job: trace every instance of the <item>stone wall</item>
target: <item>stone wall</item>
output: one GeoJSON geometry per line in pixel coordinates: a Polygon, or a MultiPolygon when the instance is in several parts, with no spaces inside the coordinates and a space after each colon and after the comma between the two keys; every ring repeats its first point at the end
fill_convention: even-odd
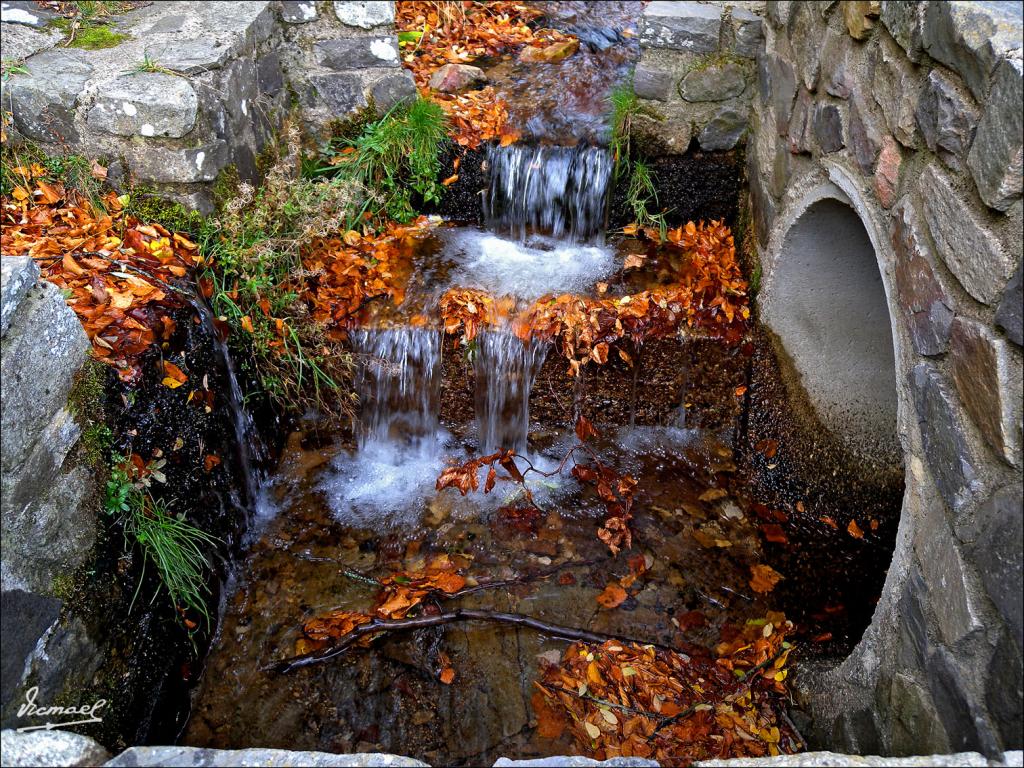
{"type": "MultiPolygon", "coordinates": [[[[815,718],[813,741],[857,753],[913,754],[974,749],[990,755],[1021,746],[1022,658],[1021,174],[1022,142],[1021,18],[1019,4],[951,2],[768,2],[747,156],[751,209],[764,277],[758,304],[806,381],[815,373],[842,375],[843,355],[830,357],[780,320],[794,311],[788,266],[801,255],[792,233],[824,204],[844,209],[866,233],[861,269],[875,275],[889,333],[879,333],[874,343],[893,345],[896,409],[889,423],[905,459],[907,487],[894,561],[872,623],[852,655],[837,668],[806,669],[803,690],[815,718]]],[[[836,308],[836,293],[810,287],[802,298],[821,330],[856,336],[869,322],[867,304],[846,314],[836,308]]],[[[840,231],[820,233],[821,269],[830,269],[840,231]]]]}
{"type": "Polygon", "coordinates": [[[294,106],[311,136],[323,133],[334,119],[343,119],[372,100],[380,111],[416,94],[411,74],[399,66],[393,3],[380,0],[360,2],[158,2],[111,19],[111,30],[127,37],[115,47],[93,50],[56,46],[61,36],[52,30],[52,16],[31,3],[3,3],[4,59],[23,60],[28,73],[14,73],[3,80],[0,102],[11,117],[10,137],[28,139],[53,152],[70,151],[106,161],[114,185],[142,184],[205,212],[212,211],[215,181],[230,169],[243,181],[258,178],[258,157],[294,106]]]}
{"type": "Polygon", "coordinates": [[[643,154],[654,156],[685,153],[694,138],[703,151],[730,150],[745,142],[755,81],[754,57],[763,46],[763,20],[756,12],[764,3],[750,2],[717,3],[671,2],[656,0],[645,7],[639,28],[641,56],[634,72],[633,86],[642,106],[649,114],[637,117],[634,128],[643,154]]]}

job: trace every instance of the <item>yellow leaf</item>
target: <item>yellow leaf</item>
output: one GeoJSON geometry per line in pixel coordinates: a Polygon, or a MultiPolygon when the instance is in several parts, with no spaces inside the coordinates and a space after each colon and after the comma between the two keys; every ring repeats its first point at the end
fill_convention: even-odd
{"type": "Polygon", "coordinates": [[[588,735],[593,739],[599,738],[601,732],[599,728],[595,725],[588,722],[584,722],[584,727],[588,735]]]}
{"type": "Polygon", "coordinates": [[[182,386],[184,382],[175,379],[168,376],[162,380],[162,384],[167,387],[173,389],[182,386]]]}

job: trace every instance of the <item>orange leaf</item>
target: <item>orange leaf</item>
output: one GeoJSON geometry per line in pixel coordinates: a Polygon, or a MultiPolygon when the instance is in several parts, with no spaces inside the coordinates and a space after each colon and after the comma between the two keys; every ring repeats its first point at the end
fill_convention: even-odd
{"type": "Polygon", "coordinates": [[[751,566],[752,577],[749,582],[752,589],[759,593],[765,594],[772,591],[778,582],[784,577],[769,566],[764,564],[758,564],[751,566]]]}
{"type": "Polygon", "coordinates": [[[603,592],[596,598],[599,605],[606,609],[612,609],[617,607],[628,597],[628,593],[617,583],[612,583],[608,584],[603,592]]]}
{"type": "Polygon", "coordinates": [[[455,183],[459,178],[459,174],[454,174],[441,182],[443,186],[447,187],[455,183]]]}
{"type": "Polygon", "coordinates": [[[254,332],[254,328],[251,319],[249,315],[246,315],[241,318],[241,325],[244,330],[251,334],[255,333],[254,332]]]}
{"type": "Polygon", "coordinates": [[[443,684],[448,685],[452,684],[456,675],[455,670],[451,667],[445,667],[440,671],[439,679],[443,684]]]}
{"type": "Polygon", "coordinates": [[[847,528],[848,533],[853,537],[857,539],[863,539],[864,533],[855,520],[851,519],[851,520],[847,528]]]}

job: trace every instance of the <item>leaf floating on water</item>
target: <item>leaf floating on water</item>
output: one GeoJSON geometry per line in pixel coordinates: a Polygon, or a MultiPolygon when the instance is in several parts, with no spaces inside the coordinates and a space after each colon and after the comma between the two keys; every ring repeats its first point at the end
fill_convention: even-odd
{"type": "Polygon", "coordinates": [[[849,535],[857,539],[864,539],[864,533],[855,520],[851,519],[847,527],[847,531],[849,535]]]}
{"type": "Polygon", "coordinates": [[[597,603],[604,608],[609,610],[618,607],[629,596],[625,589],[617,583],[612,582],[608,584],[603,592],[597,598],[597,603]]]}
{"type": "Polygon", "coordinates": [[[762,594],[766,594],[774,589],[776,584],[784,577],[769,566],[765,564],[755,564],[751,568],[752,577],[749,582],[752,589],[757,592],[762,594]]]}

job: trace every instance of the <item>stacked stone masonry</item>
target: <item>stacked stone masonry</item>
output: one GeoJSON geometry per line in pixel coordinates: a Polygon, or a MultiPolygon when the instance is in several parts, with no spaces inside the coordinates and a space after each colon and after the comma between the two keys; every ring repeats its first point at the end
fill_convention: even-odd
{"type": "Polygon", "coordinates": [[[992,756],[1022,744],[1022,455],[1021,176],[1022,146],[1021,7],[1019,3],[927,2],[767,2],[763,47],[757,54],[757,86],[746,151],[752,223],[764,272],[760,302],[768,311],[786,291],[775,278],[787,260],[787,233],[812,200],[824,195],[847,205],[868,232],[875,252],[864,269],[878,269],[885,288],[895,352],[898,416],[893,427],[903,449],[907,487],[896,552],[874,620],[853,654],[839,668],[809,667],[803,675],[805,696],[815,717],[813,741],[855,753],[905,754],[973,750],[992,756]]]}
{"type": "Polygon", "coordinates": [[[109,179],[116,184],[141,184],[204,212],[212,211],[214,182],[226,171],[244,181],[258,178],[258,157],[293,110],[312,136],[326,132],[334,120],[342,120],[371,102],[382,111],[416,94],[411,74],[399,65],[393,3],[374,0],[359,2],[261,2],[157,2],[111,19],[111,30],[126,37],[115,47],[91,51],[57,45],[63,36],[52,29],[53,16],[32,3],[4,2],[2,14],[4,61],[23,61],[27,73],[16,72],[4,77],[1,102],[13,121],[9,131],[14,141],[25,138],[55,152],[69,149],[107,162],[109,179]]]}

